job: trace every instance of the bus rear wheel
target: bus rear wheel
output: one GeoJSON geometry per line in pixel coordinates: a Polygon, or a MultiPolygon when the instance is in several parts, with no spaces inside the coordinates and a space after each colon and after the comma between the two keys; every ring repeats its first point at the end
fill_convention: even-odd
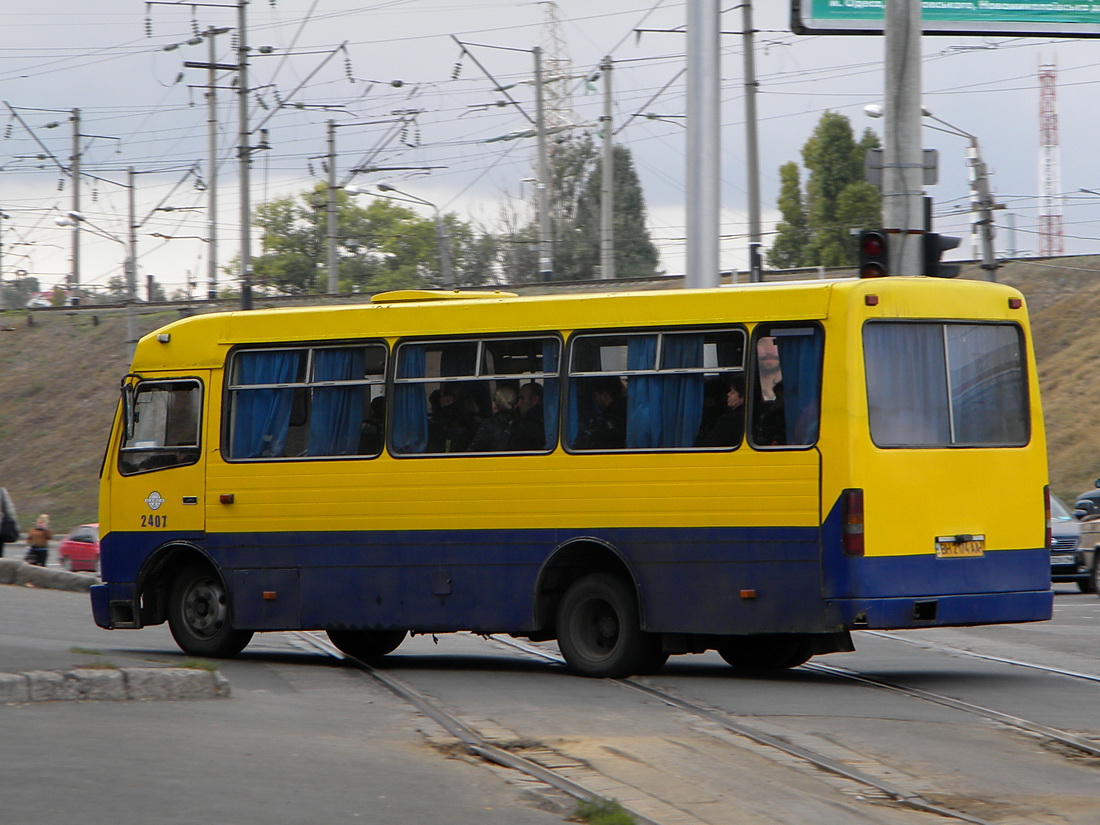
{"type": "Polygon", "coordinates": [[[743,670],[783,670],[801,666],[813,656],[813,647],[809,638],[804,636],[776,634],[744,637],[731,637],[717,647],[717,651],[726,662],[736,668],[743,670]]]}
{"type": "Polygon", "coordinates": [[[380,658],[394,651],[402,642],[406,635],[406,630],[327,630],[326,632],[331,642],[342,652],[354,658],[367,660],[380,658]]]}
{"type": "Polygon", "coordinates": [[[253,635],[252,631],[238,630],[232,626],[229,596],[220,578],[207,564],[193,564],[184,568],[173,582],[169,602],[168,622],[173,638],[183,651],[192,655],[225,658],[234,656],[246,647],[253,635]]]}
{"type": "Polygon", "coordinates": [[[630,587],[620,578],[606,574],[591,574],[580,579],[568,589],[559,607],[557,621],[558,644],[569,668],[580,676],[618,678],[645,671],[654,671],[663,664],[659,637],[645,633],[640,629],[639,612],[635,597],[630,587]]]}

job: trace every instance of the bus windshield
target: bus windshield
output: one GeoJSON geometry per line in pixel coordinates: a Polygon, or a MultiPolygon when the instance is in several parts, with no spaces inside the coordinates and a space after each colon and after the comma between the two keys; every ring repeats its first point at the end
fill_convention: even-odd
{"type": "Polygon", "coordinates": [[[873,442],[880,447],[1020,446],[1027,444],[1030,432],[1023,344],[1018,326],[1006,323],[894,322],[867,322],[863,334],[870,426],[873,442]]]}

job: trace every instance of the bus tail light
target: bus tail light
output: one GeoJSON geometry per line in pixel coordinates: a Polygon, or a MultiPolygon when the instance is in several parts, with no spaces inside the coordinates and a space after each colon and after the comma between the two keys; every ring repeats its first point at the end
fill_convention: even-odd
{"type": "Polygon", "coordinates": [[[1044,500],[1045,530],[1045,546],[1048,550],[1052,548],[1053,544],[1053,539],[1051,525],[1051,506],[1049,485],[1044,485],[1044,500]]]}
{"type": "Polygon", "coordinates": [[[842,492],[842,515],[843,547],[845,555],[864,557],[864,506],[862,489],[847,489],[842,492]]]}

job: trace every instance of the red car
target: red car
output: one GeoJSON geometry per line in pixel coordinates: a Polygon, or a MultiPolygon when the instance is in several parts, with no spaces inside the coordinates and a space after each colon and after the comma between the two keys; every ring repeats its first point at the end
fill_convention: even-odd
{"type": "Polygon", "coordinates": [[[68,534],[61,542],[58,549],[59,563],[64,569],[72,571],[87,571],[95,573],[99,572],[100,549],[99,545],[98,522],[81,525],[68,534]]]}

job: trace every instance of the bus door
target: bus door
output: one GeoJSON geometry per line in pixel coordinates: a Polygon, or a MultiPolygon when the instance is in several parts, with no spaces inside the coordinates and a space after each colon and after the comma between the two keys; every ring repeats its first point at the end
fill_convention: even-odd
{"type": "Polygon", "coordinates": [[[204,447],[202,427],[204,392],[209,380],[209,372],[175,378],[142,378],[124,386],[122,420],[117,436],[119,440],[116,465],[110,471],[111,491],[104,504],[109,504],[109,530],[113,535],[110,553],[111,576],[130,581],[149,552],[171,539],[199,540],[205,529],[205,462],[200,461],[204,447]]]}

